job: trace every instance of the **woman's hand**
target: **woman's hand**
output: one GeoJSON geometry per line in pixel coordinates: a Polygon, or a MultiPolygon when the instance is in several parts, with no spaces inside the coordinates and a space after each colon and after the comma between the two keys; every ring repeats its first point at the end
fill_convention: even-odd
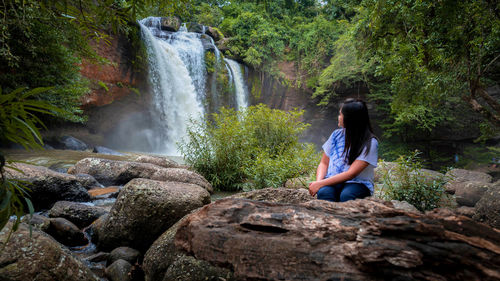
{"type": "Polygon", "coordinates": [[[319,189],[325,185],[320,182],[322,181],[314,181],[309,184],[309,192],[311,196],[315,196],[319,189]]]}

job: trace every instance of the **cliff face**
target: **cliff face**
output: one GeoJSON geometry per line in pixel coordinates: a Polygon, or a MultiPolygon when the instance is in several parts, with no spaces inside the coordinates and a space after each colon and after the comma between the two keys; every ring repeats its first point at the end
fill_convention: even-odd
{"type": "Polygon", "coordinates": [[[132,63],[134,60],[134,51],[131,42],[125,37],[121,35],[111,35],[109,38],[109,44],[103,41],[91,43],[92,47],[96,50],[99,55],[109,61],[108,63],[98,63],[84,59],[81,66],[81,74],[91,81],[91,92],[82,98],[82,107],[86,109],[91,107],[108,105],[115,101],[133,93],[139,88],[143,88],[141,74],[134,67],[132,63]]]}

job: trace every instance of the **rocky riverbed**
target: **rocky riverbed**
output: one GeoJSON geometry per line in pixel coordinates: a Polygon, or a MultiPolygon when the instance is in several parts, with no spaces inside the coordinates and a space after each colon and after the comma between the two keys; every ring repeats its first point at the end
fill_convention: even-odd
{"type": "MultiPolygon", "coordinates": [[[[31,182],[31,198],[38,213],[32,218],[25,217],[24,222],[6,243],[11,223],[0,232],[0,275],[2,280],[317,280],[344,279],[355,280],[418,279],[441,280],[500,280],[500,183],[492,183],[492,177],[485,173],[456,169],[450,171],[446,189],[454,200],[450,209],[439,209],[423,214],[405,202],[389,202],[374,198],[338,203],[319,201],[309,195],[306,189],[301,188],[302,181],[289,181],[284,188],[272,188],[236,194],[221,200],[202,176],[166,157],[135,154],[111,155],[57,150],[30,155],[20,152],[8,154],[11,159],[24,160],[32,164],[20,163],[13,164],[22,172],[7,169],[6,174],[9,178],[31,182]],[[32,235],[28,223],[32,225],[32,235]]],[[[430,180],[443,174],[423,169],[422,175],[430,180]]],[[[376,170],[378,175],[392,166],[389,162],[376,170]]]]}

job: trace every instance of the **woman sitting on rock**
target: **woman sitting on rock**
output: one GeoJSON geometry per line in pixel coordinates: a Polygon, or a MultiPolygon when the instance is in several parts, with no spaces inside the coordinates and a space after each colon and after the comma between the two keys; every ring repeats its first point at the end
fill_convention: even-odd
{"type": "Polygon", "coordinates": [[[373,183],[374,175],[374,169],[377,165],[378,155],[378,142],[373,132],[370,121],[367,107],[365,102],[361,100],[347,99],[341,107],[338,118],[338,125],[340,128],[334,131],[323,146],[324,153],[317,169],[316,181],[310,183],[309,188],[309,192],[313,197],[316,193],[318,199],[338,202],[343,202],[366,197],[372,194],[374,189],[373,183]]]}

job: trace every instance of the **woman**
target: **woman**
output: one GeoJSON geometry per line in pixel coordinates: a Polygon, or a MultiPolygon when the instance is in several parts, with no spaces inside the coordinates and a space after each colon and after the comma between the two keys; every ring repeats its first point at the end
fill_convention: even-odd
{"type": "Polygon", "coordinates": [[[373,194],[373,187],[374,169],[377,165],[378,155],[378,142],[373,132],[370,122],[367,107],[365,102],[361,100],[347,99],[341,107],[338,118],[338,125],[340,128],[334,131],[323,146],[324,153],[317,169],[316,181],[310,183],[309,187],[309,191],[312,196],[317,195],[318,199],[338,202],[343,202],[365,197],[373,194]]]}

